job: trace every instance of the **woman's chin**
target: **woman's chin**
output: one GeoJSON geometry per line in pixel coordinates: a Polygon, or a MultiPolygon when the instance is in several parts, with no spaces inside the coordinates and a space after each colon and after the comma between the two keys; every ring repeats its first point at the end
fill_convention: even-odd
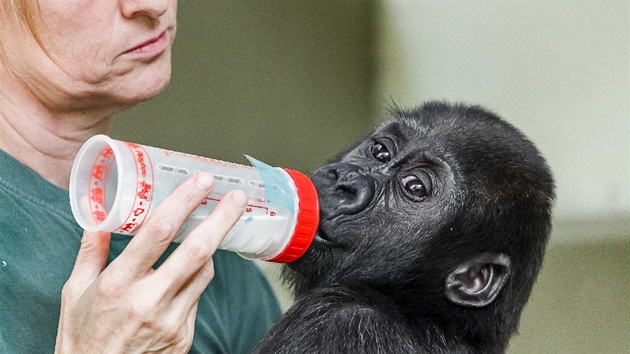
{"type": "Polygon", "coordinates": [[[109,94],[124,103],[131,105],[145,101],[154,97],[160,93],[169,83],[171,76],[171,64],[170,51],[166,51],[161,55],[150,62],[135,61],[127,62],[127,67],[120,70],[114,75],[118,76],[117,83],[110,84],[110,90],[109,94]]]}
{"type": "Polygon", "coordinates": [[[122,102],[133,105],[148,100],[156,96],[166,88],[170,80],[170,69],[167,74],[165,73],[157,73],[152,76],[147,73],[144,77],[139,77],[132,82],[127,84],[127,87],[120,87],[118,91],[112,94],[122,102]]]}

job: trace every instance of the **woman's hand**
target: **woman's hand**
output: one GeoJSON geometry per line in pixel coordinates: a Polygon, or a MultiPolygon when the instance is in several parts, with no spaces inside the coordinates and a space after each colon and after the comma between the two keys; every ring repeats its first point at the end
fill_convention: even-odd
{"type": "Polygon", "coordinates": [[[153,270],[152,266],[163,253],[187,217],[204,199],[212,189],[213,179],[209,174],[199,173],[185,182],[155,210],[124,250],[109,266],[105,267],[109,248],[110,234],[103,232],[85,232],[73,271],[62,292],[61,313],[55,353],[130,353],[153,352],[184,353],[188,351],[192,343],[196,313],[200,296],[214,276],[212,256],[225,235],[242,214],[247,198],[242,191],[229,192],[215,209],[182,243],[157,270],[153,270]]]}

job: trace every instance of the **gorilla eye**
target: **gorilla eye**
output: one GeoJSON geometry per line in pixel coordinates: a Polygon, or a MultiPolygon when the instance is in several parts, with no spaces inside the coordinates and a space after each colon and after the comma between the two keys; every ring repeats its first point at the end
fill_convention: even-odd
{"type": "Polygon", "coordinates": [[[427,197],[428,193],[427,189],[422,181],[414,175],[409,175],[411,176],[403,177],[402,181],[405,191],[412,197],[419,200],[423,200],[427,197]]]}
{"type": "Polygon", "coordinates": [[[371,152],[374,158],[381,162],[385,163],[390,161],[391,159],[391,155],[389,151],[387,150],[386,146],[378,142],[374,142],[374,143],[371,148],[371,152]]]}

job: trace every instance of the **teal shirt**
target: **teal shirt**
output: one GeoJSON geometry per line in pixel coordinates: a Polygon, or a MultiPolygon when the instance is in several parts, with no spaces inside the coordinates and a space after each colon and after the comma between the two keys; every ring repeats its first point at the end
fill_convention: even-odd
{"type": "MultiPolygon", "coordinates": [[[[61,290],[72,270],[80,245],[82,230],[75,221],[70,210],[68,191],[51,184],[0,149],[0,353],[54,353],[60,306],[61,290]]],[[[280,309],[271,289],[262,273],[252,262],[244,259],[234,253],[218,250],[214,257],[215,277],[201,297],[198,309],[194,341],[190,353],[248,353],[280,314],[280,309]]],[[[126,236],[113,234],[108,257],[110,261],[120,254],[130,239],[126,236]]],[[[176,244],[171,244],[163,259],[176,248],[176,244]]]]}

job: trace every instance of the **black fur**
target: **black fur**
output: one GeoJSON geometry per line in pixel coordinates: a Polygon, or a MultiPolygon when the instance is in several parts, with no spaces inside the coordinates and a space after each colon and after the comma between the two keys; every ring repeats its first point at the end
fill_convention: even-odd
{"type": "Polygon", "coordinates": [[[320,230],[312,246],[302,258],[289,265],[285,275],[296,293],[297,301],[279,321],[258,348],[259,353],[503,353],[516,327],[540,268],[551,227],[551,212],[554,189],[552,176],[544,160],[531,142],[512,126],[480,107],[433,102],[411,111],[397,111],[367,139],[333,163],[315,172],[312,177],[320,195],[321,211],[320,230]]]}

